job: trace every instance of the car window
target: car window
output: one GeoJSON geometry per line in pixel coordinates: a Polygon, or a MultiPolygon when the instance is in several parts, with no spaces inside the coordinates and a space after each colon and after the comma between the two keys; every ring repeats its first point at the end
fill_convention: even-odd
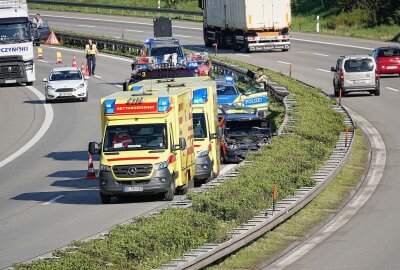
{"type": "Polygon", "coordinates": [[[378,57],[387,57],[400,56],[400,49],[396,48],[392,48],[388,49],[381,49],[379,52],[378,57]]]}
{"type": "Polygon", "coordinates": [[[235,87],[232,85],[217,85],[217,95],[234,95],[238,94],[235,87]]]}
{"type": "Polygon", "coordinates": [[[364,58],[366,59],[349,59],[345,60],[344,67],[345,71],[350,73],[353,72],[368,72],[373,70],[374,68],[374,64],[372,60],[370,59],[364,58]]]}
{"type": "Polygon", "coordinates": [[[81,80],[82,78],[82,77],[81,73],[77,70],[68,70],[66,71],[56,71],[52,72],[50,77],[50,81],[71,80],[81,80]]]}

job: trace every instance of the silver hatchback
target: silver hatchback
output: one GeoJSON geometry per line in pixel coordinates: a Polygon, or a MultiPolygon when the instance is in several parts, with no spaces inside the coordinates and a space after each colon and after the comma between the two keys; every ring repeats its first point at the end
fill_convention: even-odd
{"type": "Polygon", "coordinates": [[[331,71],[334,72],[334,77],[333,81],[334,91],[335,96],[339,96],[340,91],[341,89],[344,96],[346,93],[360,91],[367,91],[378,96],[380,95],[380,88],[379,75],[376,63],[373,57],[366,55],[356,55],[352,56],[342,56],[338,58],[336,66],[331,68],[331,71]]]}

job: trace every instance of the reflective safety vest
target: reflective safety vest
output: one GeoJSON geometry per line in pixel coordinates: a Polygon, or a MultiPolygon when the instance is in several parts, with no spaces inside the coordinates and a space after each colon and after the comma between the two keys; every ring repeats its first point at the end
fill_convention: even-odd
{"type": "Polygon", "coordinates": [[[267,77],[264,75],[263,75],[257,79],[259,82],[255,84],[256,87],[260,89],[264,89],[267,82],[267,77]]]}
{"type": "Polygon", "coordinates": [[[89,44],[87,44],[86,47],[86,51],[87,55],[93,55],[97,53],[97,49],[95,44],[92,44],[92,48],[91,50],[89,44]]]}

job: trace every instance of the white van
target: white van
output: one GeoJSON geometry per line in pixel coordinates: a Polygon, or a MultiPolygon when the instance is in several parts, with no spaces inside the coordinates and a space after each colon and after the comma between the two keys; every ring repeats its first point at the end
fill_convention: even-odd
{"type": "Polygon", "coordinates": [[[342,95],[345,95],[346,93],[360,91],[367,91],[371,94],[380,95],[380,87],[379,74],[376,63],[373,57],[366,55],[355,55],[351,56],[342,56],[338,58],[336,66],[331,68],[331,71],[334,72],[334,77],[333,81],[334,91],[335,96],[339,96],[340,88],[342,91],[342,95]]]}

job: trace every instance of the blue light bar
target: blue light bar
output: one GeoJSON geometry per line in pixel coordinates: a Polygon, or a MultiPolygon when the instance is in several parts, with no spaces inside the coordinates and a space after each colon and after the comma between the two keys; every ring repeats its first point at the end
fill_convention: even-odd
{"type": "Polygon", "coordinates": [[[149,44],[151,40],[152,39],[146,39],[145,42],[145,44],[149,44]]]}
{"type": "Polygon", "coordinates": [[[202,88],[194,91],[193,94],[192,104],[205,104],[207,102],[208,96],[207,88],[202,88]]]}
{"type": "Polygon", "coordinates": [[[198,63],[196,62],[188,62],[187,65],[188,68],[196,68],[198,65],[198,63]]]}
{"type": "Polygon", "coordinates": [[[170,98],[168,97],[159,97],[158,100],[158,112],[167,112],[170,106],[170,98]]]}
{"type": "Polygon", "coordinates": [[[114,114],[115,112],[115,107],[116,99],[111,99],[109,100],[105,100],[104,106],[105,114],[114,114]]]}

